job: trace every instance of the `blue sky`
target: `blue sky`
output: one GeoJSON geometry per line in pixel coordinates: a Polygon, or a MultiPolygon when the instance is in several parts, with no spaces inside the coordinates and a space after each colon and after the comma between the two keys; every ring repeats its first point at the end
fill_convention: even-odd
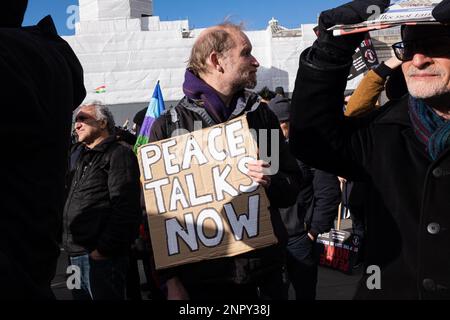
{"type": "MultiPolygon", "coordinates": [[[[191,27],[198,28],[206,27],[222,22],[225,17],[230,16],[233,22],[244,22],[248,30],[265,29],[268,21],[273,17],[279,20],[281,25],[291,28],[296,27],[302,23],[316,23],[317,15],[322,11],[345,3],[349,0],[311,0],[304,1],[294,0],[193,0],[154,0],[154,15],[158,15],[163,21],[168,20],[189,19],[191,27]]],[[[24,25],[36,24],[45,15],[51,14],[56,23],[59,35],[70,35],[75,32],[67,28],[66,23],[73,15],[73,5],[78,5],[78,0],[29,0],[29,4],[25,19],[24,25]]]]}

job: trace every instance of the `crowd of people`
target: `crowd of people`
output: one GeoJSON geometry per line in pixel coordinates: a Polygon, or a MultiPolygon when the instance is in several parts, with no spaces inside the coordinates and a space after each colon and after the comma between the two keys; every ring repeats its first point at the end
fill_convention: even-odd
{"type": "MultiPolygon", "coordinates": [[[[194,43],[188,63],[183,86],[184,97],[154,122],[150,134],[150,143],[170,138],[180,130],[190,132],[197,130],[197,122],[205,129],[245,115],[251,129],[279,130],[278,141],[263,141],[269,145],[278,144],[279,171],[270,173],[271,163],[261,160],[249,162],[247,175],[264,188],[270,203],[270,218],[278,243],[240,255],[192,263],[157,271],[154,267],[146,209],[141,185],[138,161],[133,149],[136,137],[127,131],[119,130],[109,109],[99,101],[85,101],[82,67],[69,45],[57,35],[51,17],[46,17],[35,27],[21,27],[28,0],[10,0],[1,3],[0,20],[2,96],[8,119],[21,119],[21,123],[6,123],[1,130],[8,135],[6,150],[10,150],[0,161],[6,188],[0,214],[0,281],[4,289],[0,293],[0,299],[55,299],[51,289],[60,247],[69,255],[68,263],[80,270],[80,286],[72,291],[74,300],[119,300],[139,298],[139,278],[135,259],[142,259],[154,299],[183,300],[284,300],[288,298],[288,283],[292,284],[297,300],[315,300],[318,277],[318,258],[313,248],[317,237],[333,228],[342,198],[340,179],[353,182],[349,206],[353,216],[355,231],[364,241],[364,264],[378,266],[381,271],[382,288],[374,290],[366,285],[366,275],[361,279],[355,299],[450,299],[450,255],[447,246],[450,242],[450,201],[445,195],[450,189],[450,2],[445,0],[432,12],[439,24],[401,27],[402,41],[393,46],[395,57],[371,70],[349,100],[344,102],[344,94],[353,54],[364,38],[364,33],[334,38],[327,29],[333,25],[358,23],[369,19],[368,6],[377,5],[383,11],[390,3],[385,0],[358,0],[320,14],[317,41],[301,54],[298,73],[291,100],[280,86],[273,92],[267,88],[256,93],[258,61],[252,54],[252,44],[240,25],[225,23],[205,29],[194,43]],[[389,101],[383,106],[377,102],[382,91],[386,91],[389,101]],[[71,143],[72,115],[76,140],[71,143]]],[[[145,110],[134,117],[138,128],[142,126],[145,110]]]]}

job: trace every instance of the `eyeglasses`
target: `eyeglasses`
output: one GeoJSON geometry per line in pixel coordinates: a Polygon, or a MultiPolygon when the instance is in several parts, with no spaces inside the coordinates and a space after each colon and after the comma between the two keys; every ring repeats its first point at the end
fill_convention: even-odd
{"type": "Polygon", "coordinates": [[[84,115],[85,114],[80,114],[78,115],[77,115],[75,119],[75,123],[80,122],[87,123],[85,122],[93,121],[97,121],[97,120],[90,116],[84,115]]]}
{"type": "Polygon", "coordinates": [[[88,119],[89,119],[88,117],[84,116],[78,116],[75,118],[75,122],[83,122],[88,119]]]}
{"type": "Polygon", "coordinates": [[[412,60],[415,54],[420,53],[430,57],[443,57],[450,56],[450,37],[442,37],[431,38],[418,40],[406,41],[395,43],[392,47],[397,58],[402,61],[408,61],[412,60]]]}

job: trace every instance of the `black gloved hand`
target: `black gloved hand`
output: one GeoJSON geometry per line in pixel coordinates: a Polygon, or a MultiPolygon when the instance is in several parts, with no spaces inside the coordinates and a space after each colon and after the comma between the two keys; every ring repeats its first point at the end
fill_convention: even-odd
{"type": "Polygon", "coordinates": [[[350,35],[335,37],[327,29],[335,25],[341,24],[345,25],[359,23],[365,21],[375,13],[370,6],[379,6],[379,13],[383,13],[390,3],[390,0],[356,0],[336,8],[322,12],[319,18],[319,35],[318,39],[314,44],[311,53],[315,56],[313,60],[318,60],[325,63],[338,64],[346,64],[352,61],[352,57],[356,49],[364,39],[365,34],[361,33],[350,35]]]}
{"type": "Polygon", "coordinates": [[[439,22],[443,24],[449,24],[450,22],[450,0],[444,0],[436,6],[432,12],[433,17],[439,22]]]}

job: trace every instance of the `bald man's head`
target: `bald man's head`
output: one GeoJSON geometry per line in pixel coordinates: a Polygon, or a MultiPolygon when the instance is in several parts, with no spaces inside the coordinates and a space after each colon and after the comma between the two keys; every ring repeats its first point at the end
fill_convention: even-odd
{"type": "Polygon", "coordinates": [[[207,60],[211,53],[216,52],[219,56],[224,54],[229,50],[236,46],[235,37],[236,33],[241,33],[243,29],[241,26],[230,23],[224,23],[220,25],[208,28],[202,32],[196,41],[192,49],[188,65],[189,68],[197,75],[208,72],[207,65],[207,60]]]}
{"type": "Polygon", "coordinates": [[[20,27],[22,24],[27,6],[28,4],[28,0],[2,0],[0,7],[0,27],[20,27]]]}

